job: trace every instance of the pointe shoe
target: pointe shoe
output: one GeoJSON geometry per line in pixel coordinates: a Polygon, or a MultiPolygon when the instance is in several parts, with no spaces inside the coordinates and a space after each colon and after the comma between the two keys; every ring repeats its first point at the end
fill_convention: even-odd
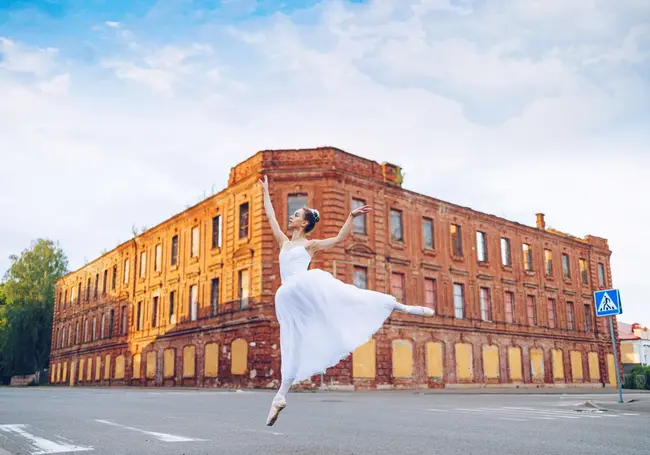
{"type": "Polygon", "coordinates": [[[266,423],[267,426],[273,426],[275,422],[276,422],[280,412],[286,407],[286,400],[279,401],[273,401],[266,423]]]}
{"type": "Polygon", "coordinates": [[[423,313],[422,315],[426,317],[431,317],[435,315],[435,314],[434,310],[427,307],[422,307],[423,311],[423,313]]]}

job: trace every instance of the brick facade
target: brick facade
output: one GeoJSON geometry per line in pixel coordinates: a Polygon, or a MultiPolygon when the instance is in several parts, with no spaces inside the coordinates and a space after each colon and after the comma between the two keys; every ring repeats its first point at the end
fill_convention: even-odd
{"type": "MultiPolygon", "coordinates": [[[[228,188],[134,238],[57,282],[50,372],[52,382],[81,385],[112,384],[217,387],[277,387],[280,378],[279,327],[274,315],[273,296],[280,283],[278,249],[263,213],[262,193],[256,181],[263,174],[268,174],[272,198],[280,225],[286,228],[289,197],[298,195],[320,210],[322,219],[313,233],[314,239],[336,235],[352,208],[354,198],[375,208],[342,247],[316,255],[311,266],[327,270],[343,281],[354,283],[355,268],[370,289],[397,294],[408,304],[434,305],[437,315],[429,319],[394,313],[374,339],[374,349],[353,355],[325,373],[326,384],[361,388],[473,386],[488,384],[526,386],[579,383],[600,386],[611,381],[611,345],[605,320],[596,320],[592,302],[593,291],[612,284],[607,240],[589,235],[583,239],[545,228],[543,215],[538,214],[536,228],[522,225],[402,189],[401,168],[366,160],[333,148],[260,152],[232,169],[228,188]],[[532,270],[526,270],[523,244],[531,245],[532,270]],[[501,238],[509,239],[510,261],[503,261],[501,238]],[[546,274],[545,249],[552,251],[552,275],[546,274]],[[485,234],[485,255],[479,253],[478,231],[485,234]],[[506,310],[506,292],[515,298],[512,313],[506,310]],[[533,302],[537,321],[530,323],[528,302],[533,302]],[[563,254],[567,255],[570,277],[563,276],[563,254]],[[460,234],[452,238],[450,225],[460,225],[460,234]],[[433,236],[425,235],[425,223],[433,223],[433,236]],[[599,285],[599,263],[604,271],[604,286],[599,285]],[[454,289],[463,295],[455,307],[454,289]],[[587,269],[581,273],[581,258],[587,269]]],[[[318,375],[307,387],[321,384],[318,375]]]]}

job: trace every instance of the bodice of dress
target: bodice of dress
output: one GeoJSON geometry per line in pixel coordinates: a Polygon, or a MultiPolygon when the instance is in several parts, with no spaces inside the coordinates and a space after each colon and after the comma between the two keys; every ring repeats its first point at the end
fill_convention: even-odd
{"type": "Polygon", "coordinates": [[[289,249],[282,249],[279,256],[280,272],[283,283],[288,279],[289,279],[307,271],[311,260],[310,256],[306,249],[302,246],[295,246],[289,249]]]}

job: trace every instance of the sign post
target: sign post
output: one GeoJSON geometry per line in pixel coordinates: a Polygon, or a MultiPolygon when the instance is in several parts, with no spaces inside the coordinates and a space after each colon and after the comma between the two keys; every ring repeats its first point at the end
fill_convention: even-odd
{"type": "Polygon", "coordinates": [[[613,350],[617,384],[619,395],[619,403],[623,403],[622,391],[621,384],[614,330],[613,325],[613,317],[616,315],[622,314],[622,309],[620,297],[620,293],[618,289],[611,289],[609,290],[596,291],[594,294],[594,298],[596,313],[596,317],[608,317],[613,350]]]}

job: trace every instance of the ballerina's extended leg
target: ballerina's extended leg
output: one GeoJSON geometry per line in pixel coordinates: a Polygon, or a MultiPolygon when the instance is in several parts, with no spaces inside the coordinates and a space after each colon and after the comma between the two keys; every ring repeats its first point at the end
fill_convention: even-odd
{"type": "Polygon", "coordinates": [[[267,426],[272,426],[276,422],[280,412],[286,407],[286,395],[289,391],[293,382],[292,378],[288,379],[282,379],[281,385],[272,402],[271,408],[269,414],[267,418],[267,426]]]}
{"type": "Polygon", "coordinates": [[[394,310],[414,315],[425,316],[432,316],[435,314],[434,310],[427,307],[419,306],[411,306],[402,304],[394,300],[393,305],[394,310]]]}

